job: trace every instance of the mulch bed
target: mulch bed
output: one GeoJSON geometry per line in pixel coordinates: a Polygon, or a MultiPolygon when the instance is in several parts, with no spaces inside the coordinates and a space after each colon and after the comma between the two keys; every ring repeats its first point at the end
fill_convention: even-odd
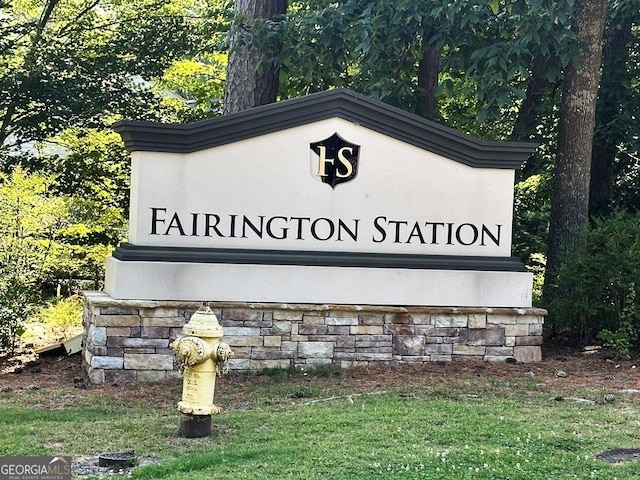
{"type": "MultiPolygon", "coordinates": [[[[640,391],[640,364],[640,358],[631,357],[619,358],[599,350],[589,352],[550,345],[546,348],[541,362],[529,364],[514,364],[472,361],[461,361],[410,365],[357,368],[334,373],[340,378],[338,383],[332,375],[316,376],[312,373],[291,382],[294,390],[304,390],[304,382],[310,381],[331,393],[339,393],[341,389],[364,392],[383,389],[440,385],[444,387],[449,383],[459,382],[463,379],[481,379],[492,378],[504,380],[533,376],[538,381],[568,396],[585,389],[607,393],[640,391]]],[[[155,406],[173,405],[180,395],[181,383],[178,379],[161,384],[123,385],[110,385],[94,386],[86,383],[81,366],[81,355],[65,356],[44,356],[40,358],[31,351],[24,351],[12,358],[0,357],[0,392],[39,389],[53,391],[72,388],[78,389],[74,395],[49,396],[56,404],[47,406],[51,408],[62,408],[69,402],[75,405],[81,403],[84,391],[105,394],[117,401],[127,402],[152,401],[155,406]]],[[[241,398],[233,398],[234,389],[245,390],[254,381],[265,382],[262,375],[232,375],[218,379],[219,391],[225,396],[224,401],[230,405],[239,405],[243,403],[241,398]]]]}

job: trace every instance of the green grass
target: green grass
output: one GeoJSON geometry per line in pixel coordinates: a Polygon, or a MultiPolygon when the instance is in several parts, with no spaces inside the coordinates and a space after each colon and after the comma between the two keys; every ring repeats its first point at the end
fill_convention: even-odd
{"type": "MultiPolygon", "coordinates": [[[[213,436],[203,439],[182,439],[176,434],[180,415],[166,399],[156,402],[114,400],[105,389],[100,397],[92,392],[55,392],[61,397],[77,394],[79,406],[51,409],[46,406],[53,392],[0,392],[0,451],[4,455],[60,455],[83,456],[134,448],[139,456],[156,457],[162,462],[133,470],[133,478],[142,479],[414,479],[541,479],[640,479],[640,460],[614,465],[594,459],[595,454],[615,448],[640,448],[640,406],[636,397],[620,395],[613,404],[591,404],[555,400],[555,394],[529,379],[513,380],[462,378],[456,384],[394,387],[387,390],[354,391],[339,377],[314,378],[271,375],[247,379],[237,378],[218,387],[222,404],[229,407],[213,419],[213,436]],[[291,394],[304,388],[313,398],[291,398],[291,394]]],[[[174,395],[175,385],[166,394],[174,395]]],[[[592,392],[595,399],[602,392],[592,392]]]]}
{"type": "Polygon", "coordinates": [[[264,478],[293,479],[317,478],[356,479],[366,478],[489,479],[639,478],[640,465],[631,463],[621,466],[612,466],[593,459],[593,455],[605,449],[640,444],[638,421],[629,409],[598,405],[582,406],[544,402],[524,406],[520,401],[492,399],[486,403],[408,398],[392,394],[359,397],[353,404],[345,398],[311,405],[246,412],[233,412],[219,417],[216,423],[228,426],[230,433],[214,445],[186,457],[135,471],[134,478],[200,479],[212,478],[264,478]]]}

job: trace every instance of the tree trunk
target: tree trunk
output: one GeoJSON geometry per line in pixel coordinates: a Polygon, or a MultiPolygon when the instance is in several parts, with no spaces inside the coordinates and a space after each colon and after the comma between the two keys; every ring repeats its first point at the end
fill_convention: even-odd
{"type": "Polygon", "coordinates": [[[595,119],[595,110],[600,74],[603,30],[606,17],[606,8],[607,0],[576,0],[574,8],[572,28],[582,49],[576,62],[571,62],[565,70],[563,94],[560,112],[559,128],[549,232],[549,240],[543,297],[544,305],[549,307],[552,301],[563,294],[555,288],[558,269],[566,264],[578,246],[578,232],[588,223],[588,210],[591,158],[595,119]]]}
{"type": "Polygon", "coordinates": [[[270,40],[259,46],[251,39],[253,28],[258,22],[268,20],[275,21],[287,11],[287,0],[235,0],[235,16],[237,24],[231,38],[230,53],[228,63],[223,114],[227,114],[240,111],[257,106],[275,102],[277,97],[278,80],[279,68],[273,63],[264,61],[267,55],[275,57],[281,48],[279,40],[270,40]]]}
{"type": "Polygon", "coordinates": [[[510,138],[514,141],[524,141],[529,138],[538,122],[537,121],[538,111],[540,106],[544,100],[543,94],[549,83],[546,73],[551,58],[545,56],[541,56],[536,59],[533,68],[532,73],[527,86],[526,95],[521,105],[510,138]]]}
{"type": "Polygon", "coordinates": [[[438,84],[439,67],[441,54],[440,49],[424,45],[422,57],[419,62],[418,77],[418,86],[423,89],[424,95],[424,104],[420,106],[418,113],[430,120],[436,120],[438,112],[437,107],[437,102],[436,91],[438,84]]]}
{"type": "Polygon", "coordinates": [[[596,111],[597,127],[593,147],[589,207],[589,215],[595,215],[601,213],[603,209],[607,207],[611,196],[612,182],[612,169],[617,151],[617,147],[621,141],[620,134],[619,116],[621,104],[621,99],[625,91],[625,82],[627,78],[624,74],[629,56],[629,45],[632,39],[632,22],[631,18],[625,18],[621,23],[615,24],[607,31],[605,47],[603,53],[603,67],[602,78],[596,111]]]}

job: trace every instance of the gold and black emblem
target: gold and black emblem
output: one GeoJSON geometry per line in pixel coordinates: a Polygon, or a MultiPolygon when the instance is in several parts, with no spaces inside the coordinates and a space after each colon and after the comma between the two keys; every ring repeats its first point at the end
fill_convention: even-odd
{"type": "Polygon", "coordinates": [[[316,154],[311,157],[311,167],[312,175],[322,182],[334,188],[339,184],[351,181],[356,177],[358,169],[358,162],[360,146],[347,141],[342,138],[335,132],[332,136],[324,140],[310,144],[310,149],[316,154]]]}

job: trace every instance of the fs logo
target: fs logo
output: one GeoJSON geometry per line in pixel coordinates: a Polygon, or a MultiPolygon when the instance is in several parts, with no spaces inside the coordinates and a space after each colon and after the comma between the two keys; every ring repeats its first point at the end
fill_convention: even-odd
{"type": "Polygon", "coordinates": [[[360,146],[351,143],[343,139],[335,132],[332,136],[324,140],[310,144],[310,149],[316,154],[311,156],[311,172],[313,176],[322,182],[329,185],[333,189],[339,184],[353,180],[357,176],[359,151],[360,146]]]}

